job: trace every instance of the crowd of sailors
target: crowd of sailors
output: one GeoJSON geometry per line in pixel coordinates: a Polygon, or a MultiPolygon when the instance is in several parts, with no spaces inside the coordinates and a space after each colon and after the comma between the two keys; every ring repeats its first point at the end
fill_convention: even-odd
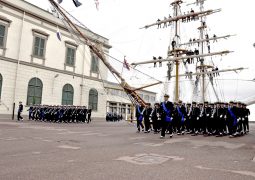
{"type": "Polygon", "coordinates": [[[208,103],[209,102],[200,103],[194,102],[185,104],[181,101],[174,103],[169,101],[169,95],[164,95],[164,101],[160,103],[155,103],[153,108],[149,103],[145,107],[140,104],[136,108],[137,132],[143,131],[148,134],[150,131],[154,131],[155,134],[160,133],[162,138],[164,138],[166,133],[172,138],[174,134],[179,135],[190,134],[193,136],[201,135],[208,136],[215,136],[217,137],[229,135],[229,137],[236,137],[246,135],[249,131],[249,122],[248,118],[250,114],[250,112],[245,103],[237,102],[232,102],[226,103],[222,102],[208,103]]]}

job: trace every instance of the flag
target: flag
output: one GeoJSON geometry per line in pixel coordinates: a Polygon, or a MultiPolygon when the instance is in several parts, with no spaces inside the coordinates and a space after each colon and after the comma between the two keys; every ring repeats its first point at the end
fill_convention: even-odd
{"type": "Polygon", "coordinates": [[[123,67],[129,70],[130,70],[129,64],[127,63],[126,56],[124,58],[123,67]]]}
{"type": "Polygon", "coordinates": [[[62,38],[62,37],[58,27],[57,25],[57,34],[56,32],[57,36],[58,40],[59,39],[60,42],[62,38]]]}
{"type": "Polygon", "coordinates": [[[99,0],[95,0],[95,4],[98,11],[99,9],[99,0]]]}
{"type": "Polygon", "coordinates": [[[61,3],[62,3],[63,0],[58,0],[59,5],[61,3]]]}
{"type": "Polygon", "coordinates": [[[77,0],[73,0],[74,5],[77,7],[81,6],[83,4],[81,3],[77,0]]]}

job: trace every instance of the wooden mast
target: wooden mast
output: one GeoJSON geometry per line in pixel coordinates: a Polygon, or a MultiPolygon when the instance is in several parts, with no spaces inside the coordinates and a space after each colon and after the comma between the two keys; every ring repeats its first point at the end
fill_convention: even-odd
{"type": "MultiPolygon", "coordinates": [[[[83,39],[84,40],[86,45],[88,45],[91,51],[98,56],[98,58],[102,60],[102,61],[109,70],[120,79],[121,82],[120,83],[121,86],[128,95],[129,96],[131,101],[133,104],[137,104],[139,103],[143,105],[144,106],[146,106],[146,103],[135,91],[125,80],[117,70],[111,66],[111,65],[107,60],[103,52],[103,51],[99,45],[100,44],[94,45],[80,30],[67,16],[61,9],[59,5],[53,0],[49,0],[53,7],[55,7],[58,11],[63,17],[66,20],[70,27],[73,27],[79,34],[83,39]]],[[[148,85],[145,87],[149,87],[156,84],[151,84],[153,85],[148,85]]]]}
{"type": "MultiPolygon", "coordinates": [[[[177,102],[179,101],[179,61],[177,60],[175,61],[176,69],[176,75],[175,80],[176,78],[175,87],[175,94],[174,101],[177,102]]],[[[175,22],[175,37],[176,47],[172,47],[174,48],[178,48],[179,46],[179,33],[178,35],[179,27],[179,19],[176,19],[175,22]]],[[[171,5],[175,6],[174,7],[174,16],[177,17],[178,17],[179,12],[178,12],[180,9],[180,4],[183,2],[179,0],[175,0],[171,5]]],[[[178,58],[176,57],[180,56],[178,55],[178,51],[175,51],[175,49],[171,50],[174,52],[174,57],[178,58]]],[[[170,42],[171,44],[171,41],[170,42]]]]}

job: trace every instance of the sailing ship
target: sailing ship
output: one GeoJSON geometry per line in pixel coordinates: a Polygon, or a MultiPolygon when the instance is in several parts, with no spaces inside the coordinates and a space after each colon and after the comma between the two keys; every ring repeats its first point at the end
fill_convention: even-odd
{"type": "Polygon", "coordinates": [[[206,0],[197,0],[193,3],[186,3],[186,6],[196,6],[200,8],[197,12],[193,10],[193,7],[188,13],[182,12],[182,7],[185,3],[181,0],[175,0],[170,4],[173,8],[173,16],[169,15],[169,18],[164,18],[164,20],[157,20],[157,22],[142,27],[141,29],[147,29],[156,26],[160,29],[163,24],[163,27],[172,26],[173,31],[171,33],[172,37],[170,39],[167,56],[166,58],[162,58],[132,63],[133,66],[167,62],[168,71],[167,69],[167,78],[165,82],[165,93],[168,93],[169,89],[168,82],[175,78],[174,92],[173,101],[179,101],[181,89],[180,82],[183,77],[190,79],[191,83],[190,87],[193,91],[191,94],[191,98],[187,98],[191,101],[196,101],[202,103],[206,101],[212,101],[213,98],[208,97],[210,93],[209,86],[210,85],[215,97],[215,101],[224,101],[219,96],[216,90],[214,82],[219,73],[243,71],[242,70],[246,69],[241,67],[239,68],[225,69],[219,70],[217,64],[213,62],[211,57],[224,55],[234,52],[227,50],[219,51],[215,52],[211,52],[211,44],[217,43],[221,39],[227,39],[235,35],[226,35],[216,36],[215,34],[210,36],[208,34],[208,28],[206,20],[206,17],[212,15],[221,11],[221,9],[212,9],[206,10],[204,6],[206,0]],[[199,32],[198,38],[191,38],[184,43],[180,33],[182,24],[194,23],[195,22],[200,22],[200,24],[197,28],[199,32]],[[180,68],[181,64],[184,67],[185,73],[180,73],[180,68]],[[171,74],[175,68],[175,75],[171,74]],[[193,67],[194,71],[189,70],[193,67]],[[192,64],[196,61],[194,65],[192,64]]]}
{"type": "Polygon", "coordinates": [[[136,92],[140,90],[157,85],[164,84],[164,90],[161,94],[169,93],[169,84],[174,78],[174,85],[172,88],[174,91],[173,101],[179,101],[182,88],[180,85],[181,78],[185,77],[189,79],[191,83],[191,88],[193,89],[190,101],[204,102],[212,99],[208,99],[209,90],[208,86],[210,84],[217,101],[222,101],[221,100],[214,86],[214,81],[219,73],[240,71],[246,68],[236,68],[219,70],[210,57],[226,55],[227,54],[232,53],[232,51],[226,50],[214,52],[211,52],[210,47],[211,42],[215,42],[221,39],[227,39],[234,35],[226,35],[218,36],[214,35],[209,37],[207,30],[206,17],[212,15],[221,11],[221,9],[210,10],[205,10],[204,5],[206,0],[197,0],[193,3],[185,4],[188,6],[199,6],[199,11],[194,11],[191,7],[191,11],[187,13],[182,12],[182,7],[185,3],[181,0],[175,0],[170,4],[173,9],[173,14],[168,17],[143,27],[140,29],[146,29],[154,27],[159,27],[162,25],[167,26],[171,26],[173,31],[171,35],[170,41],[166,58],[156,58],[146,61],[135,62],[130,65],[124,61],[124,65],[128,68],[132,68],[142,74],[147,76],[152,82],[139,87],[135,87],[127,81],[112,63],[109,62],[107,57],[118,60],[103,51],[102,47],[99,42],[92,42],[79,28],[79,26],[87,27],[76,19],[64,9],[58,3],[53,0],[49,0],[49,1],[54,9],[54,11],[58,13],[58,18],[62,19],[72,34],[78,38],[75,39],[88,46],[92,53],[94,53],[103,63],[118,81],[120,85],[127,94],[129,98],[134,105],[139,104],[146,105],[146,101],[136,92]],[[166,64],[167,70],[167,75],[164,81],[158,79],[138,70],[137,66],[156,64],[157,63],[166,64]],[[200,22],[200,26],[197,28],[199,32],[199,38],[191,39],[187,42],[183,42],[180,32],[182,23],[192,23],[194,22],[200,22]],[[186,72],[181,73],[181,67],[184,67],[186,72]],[[190,68],[195,68],[195,73],[191,73],[190,68]],[[194,66],[193,61],[197,61],[194,66]],[[175,73],[173,74],[173,69],[175,69],[175,73]]]}

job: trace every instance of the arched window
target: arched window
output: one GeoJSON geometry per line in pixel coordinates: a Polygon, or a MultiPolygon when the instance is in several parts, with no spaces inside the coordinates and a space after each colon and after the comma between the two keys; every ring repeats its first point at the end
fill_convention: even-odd
{"type": "Polygon", "coordinates": [[[64,85],[62,92],[62,105],[73,105],[73,101],[74,91],[73,86],[69,84],[65,84],[67,85],[64,85]]]}
{"type": "Polygon", "coordinates": [[[0,75],[0,100],[1,98],[2,86],[3,79],[1,73],[0,75]]]}
{"type": "Polygon", "coordinates": [[[42,81],[38,78],[33,78],[29,81],[28,85],[27,100],[27,105],[34,104],[41,104],[42,100],[42,95],[43,85],[42,81]]]}
{"type": "Polygon", "coordinates": [[[90,108],[95,111],[97,111],[98,105],[98,94],[97,90],[93,89],[92,88],[89,92],[89,108],[90,108]]]}

